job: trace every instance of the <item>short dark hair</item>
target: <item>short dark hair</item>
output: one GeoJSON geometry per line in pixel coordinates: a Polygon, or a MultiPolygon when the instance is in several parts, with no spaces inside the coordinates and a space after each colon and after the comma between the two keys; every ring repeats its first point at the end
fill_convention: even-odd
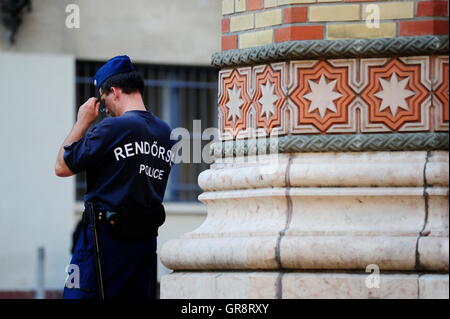
{"type": "Polygon", "coordinates": [[[124,94],[130,94],[139,92],[143,96],[144,86],[144,81],[141,75],[135,71],[131,71],[133,72],[121,73],[112,76],[105,81],[100,88],[103,93],[108,95],[111,91],[112,87],[120,88],[124,94]]]}

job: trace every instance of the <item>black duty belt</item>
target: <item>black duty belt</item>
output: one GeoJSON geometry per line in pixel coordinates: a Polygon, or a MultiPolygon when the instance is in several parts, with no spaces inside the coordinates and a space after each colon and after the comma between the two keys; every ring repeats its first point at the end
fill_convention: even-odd
{"type": "Polygon", "coordinates": [[[95,216],[96,222],[101,222],[107,220],[112,224],[114,225],[117,214],[117,212],[111,211],[97,211],[97,210],[92,213],[88,213],[88,212],[87,208],[83,213],[82,218],[83,223],[90,224],[95,224],[93,219],[95,216]]]}
{"type": "Polygon", "coordinates": [[[163,204],[159,204],[151,207],[140,208],[123,206],[118,207],[116,211],[96,210],[92,213],[89,213],[89,209],[86,209],[82,218],[84,223],[91,225],[107,221],[111,226],[112,233],[121,238],[128,239],[139,239],[152,238],[158,236],[158,229],[164,222],[166,218],[165,210],[163,204]]]}

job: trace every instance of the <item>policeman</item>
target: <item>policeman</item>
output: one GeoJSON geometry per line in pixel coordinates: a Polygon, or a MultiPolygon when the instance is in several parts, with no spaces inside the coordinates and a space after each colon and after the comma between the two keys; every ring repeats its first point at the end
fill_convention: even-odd
{"type": "Polygon", "coordinates": [[[106,63],[95,73],[94,82],[101,98],[91,98],[80,107],[75,125],[63,143],[56,160],[55,171],[57,176],[66,177],[86,171],[87,189],[84,197],[85,209],[83,216],[83,226],[73,254],[67,277],[72,281],[66,283],[63,298],[69,299],[128,298],[153,298],[156,280],[156,241],[158,227],[165,221],[165,213],[162,204],[165,190],[175,153],[172,149],[174,142],[170,140],[171,130],[167,124],[146,110],[142,97],[144,86],[143,79],[135,70],[128,56],[117,56],[106,63]],[[110,116],[89,129],[98,116],[102,104],[110,116]]]}

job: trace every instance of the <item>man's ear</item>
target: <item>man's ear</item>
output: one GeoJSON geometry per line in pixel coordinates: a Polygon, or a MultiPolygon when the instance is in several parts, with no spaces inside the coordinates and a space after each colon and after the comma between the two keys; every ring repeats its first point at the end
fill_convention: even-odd
{"type": "Polygon", "coordinates": [[[115,100],[119,100],[121,96],[122,92],[120,88],[112,87],[111,88],[111,92],[113,95],[113,99],[115,100]]]}

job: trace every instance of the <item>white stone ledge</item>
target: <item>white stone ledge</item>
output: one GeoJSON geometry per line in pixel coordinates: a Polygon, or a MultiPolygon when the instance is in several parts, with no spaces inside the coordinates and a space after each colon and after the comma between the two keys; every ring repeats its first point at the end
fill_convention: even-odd
{"type": "Polygon", "coordinates": [[[414,270],[418,267],[432,271],[448,271],[448,188],[436,187],[426,189],[430,196],[424,197],[424,189],[420,187],[404,188],[323,188],[273,188],[212,192],[202,194],[200,198],[208,208],[208,215],[203,224],[195,230],[165,244],[161,252],[162,261],[166,267],[177,270],[266,269],[277,269],[281,266],[291,269],[364,269],[369,264],[378,264],[383,270],[414,270]],[[420,235],[419,246],[415,248],[420,235]]]}
{"type": "Polygon", "coordinates": [[[424,186],[425,178],[428,185],[445,186],[449,185],[449,157],[448,152],[432,151],[427,159],[427,152],[372,152],[350,153],[315,153],[277,154],[231,158],[228,163],[222,162],[214,164],[210,169],[201,173],[198,180],[201,188],[206,191],[234,190],[239,189],[294,186],[292,187],[411,187],[424,186]]]}
{"type": "Polygon", "coordinates": [[[278,298],[289,299],[434,299],[449,299],[449,274],[426,274],[422,275],[397,273],[389,274],[380,273],[379,286],[367,286],[369,273],[344,273],[328,272],[324,273],[298,272],[285,273],[273,272],[176,272],[162,277],[161,284],[161,299],[274,299],[278,298]]]}
{"type": "MultiPolygon", "coordinates": [[[[409,196],[424,196],[424,188],[420,187],[308,187],[302,188],[298,187],[282,188],[274,187],[276,188],[250,189],[225,191],[207,192],[203,193],[198,197],[201,202],[222,199],[254,198],[271,196],[276,197],[284,197],[289,196],[293,197],[330,196],[409,196]]],[[[448,188],[442,187],[429,187],[426,190],[429,195],[434,196],[448,196],[449,191],[448,188]]]]}
{"type": "Polygon", "coordinates": [[[318,196],[307,197],[303,196],[290,196],[292,207],[290,221],[285,235],[300,236],[305,233],[312,232],[316,234],[331,234],[335,233],[351,235],[362,234],[367,237],[373,234],[397,235],[404,234],[411,236],[417,236],[423,229],[425,222],[428,235],[435,236],[448,236],[448,196],[429,195],[427,200],[418,192],[415,196],[399,191],[400,195],[386,192],[390,195],[382,196],[368,194],[361,196],[356,195],[318,196]]]}
{"type": "Polygon", "coordinates": [[[424,274],[419,277],[419,298],[424,299],[449,299],[449,275],[447,274],[437,275],[439,274],[424,274]]]}
{"type": "MultiPolygon", "coordinates": [[[[347,236],[358,237],[400,237],[412,237],[417,238],[419,232],[393,231],[319,231],[298,231],[288,229],[285,235],[303,237],[314,237],[318,238],[323,237],[343,237],[347,236]]],[[[276,237],[280,235],[280,232],[267,230],[265,231],[251,230],[253,231],[238,231],[216,232],[200,232],[194,231],[184,234],[179,238],[184,240],[193,239],[210,239],[214,238],[219,239],[236,239],[240,238],[242,239],[250,237],[276,237]]],[[[448,232],[444,234],[437,234],[428,237],[437,238],[443,238],[447,240],[449,236],[448,237],[448,232]]]]}
{"type": "Polygon", "coordinates": [[[431,155],[426,166],[425,175],[426,173],[426,180],[428,185],[441,186],[449,186],[449,152],[431,152],[431,155]]]}
{"type": "Polygon", "coordinates": [[[433,236],[448,236],[448,196],[428,195],[428,219],[426,201],[420,190],[413,190],[413,196],[409,188],[407,192],[397,189],[383,190],[382,194],[377,193],[371,194],[360,189],[356,194],[353,188],[350,194],[341,192],[330,194],[328,188],[326,195],[316,190],[301,190],[300,195],[290,191],[288,197],[285,189],[268,189],[241,191],[206,193],[203,200],[207,205],[209,214],[203,224],[193,232],[186,234],[185,238],[202,237],[208,237],[213,234],[213,237],[246,236],[259,236],[263,233],[274,234],[284,231],[288,234],[301,236],[308,233],[319,234],[363,234],[368,236],[385,234],[392,235],[406,235],[415,236],[421,232],[427,219],[425,231],[433,236]]]}
{"type": "Polygon", "coordinates": [[[418,250],[420,257],[420,267],[424,269],[434,269],[440,271],[449,271],[449,238],[441,237],[421,237],[419,241],[418,250]]]}
{"type": "Polygon", "coordinates": [[[171,240],[164,245],[161,252],[161,261],[167,268],[175,270],[194,269],[208,270],[221,269],[277,269],[277,263],[275,259],[277,240],[277,236],[269,237],[225,238],[191,239],[188,240],[184,239],[171,240]]]}
{"type": "MultiPolygon", "coordinates": [[[[401,237],[379,236],[373,237],[347,236],[323,236],[295,237],[289,236],[283,237],[281,244],[281,263],[284,268],[291,269],[347,269],[364,270],[369,264],[376,264],[381,270],[398,271],[407,270],[412,271],[416,269],[416,250],[417,236],[411,237],[401,237]]],[[[423,269],[430,271],[448,271],[448,238],[421,238],[419,247],[420,263],[423,269]]]]}
{"type": "MultiPolygon", "coordinates": [[[[279,260],[283,268],[295,270],[315,270],[319,269],[328,270],[336,269],[364,271],[369,264],[376,264],[382,271],[416,271],[416,245],[418,236],[348,236],[286,236],[282,238],[279,250],[279,260]]],[[[170,269],[177,270],[243,270],[247,269],[260,270],[273,270],[280,269],[277,259],[277,249],[279,237],[275,236],[260,237],[190,238],[179,239],[170,241],[164,245],[161,254],[163,264],[170,269]]],[[[419,244],[420,265],[422,270],[448,272],[449,266],[448,237],[421,238],[419,244]]]]}

